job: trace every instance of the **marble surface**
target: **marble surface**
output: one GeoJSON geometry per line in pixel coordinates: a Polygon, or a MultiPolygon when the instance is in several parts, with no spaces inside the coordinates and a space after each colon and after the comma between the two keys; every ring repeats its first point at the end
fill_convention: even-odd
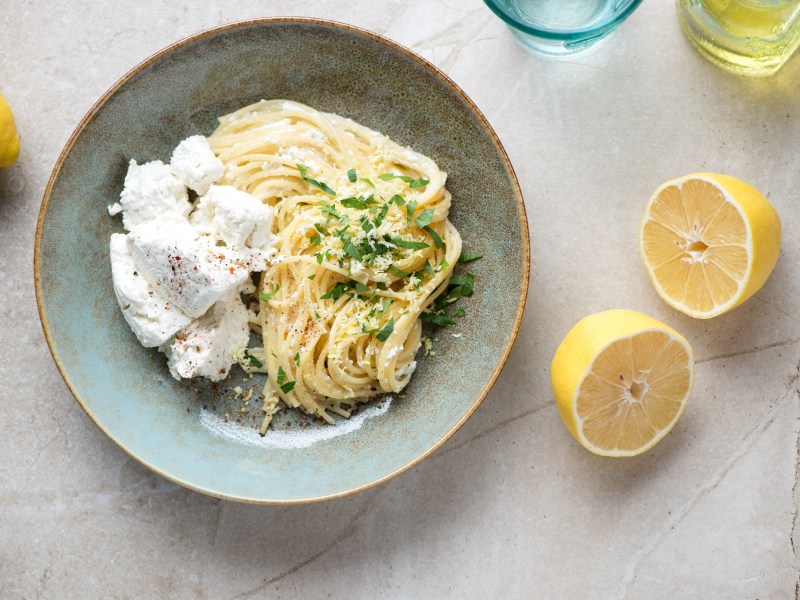
{"type": "Polygon", "coordinates": [[[800,170],[800,55],[772,79],[748,79],[718,70],[694,53],[679,31],[672,1],[646,1],[618,32],[591,52],[562,60],[546,60],[527,53],[480,1],[241,1],[237,3],[141,0],[137,3],[35,0],[3,4],[6,18],[0,41],[0,87],[15,110],[23,146],[18,165],[0,172],[0,353],[0,598],[8,598],[599,598],[796,598],[798,582],[798,420],[800,416],[800,295],[797,193],[800,170]],[[72,130],[97,97],[136,63],[178,38],[217,24],[266,15],[318,16],[351,23],[390,37],[431,60],[461,85],[491,121],[515,165],[526,199],[532,234],[532,288],[521,333],[506,369],[491,394],[456,436],[425,462],[384,485],[344,499],[305,506],[261,507],[225,502],[185,490],[150,473],[105,438],[70,396],[51,359],[38,322],[32,276],[33,233],[41,197],[53,163],[72,130]],[[560,422],[549,387],[549,361],[561,337],[584,314],[615,307],[638,309],[672,325],[692,342],[698,359],[695,390],[681,422],[663,442],[642,457],[624,460],[603,459],[581,449],[560,422]],[[772,200],[783,219],[784,241],[780,261],[764,288],[741,308],[709,322],[695,321],[672,310],[656,296],[639,261],[636,242],[639,220],[650,192],[664,180],[697,170],[717,170],[749,180],[772,200]]]}

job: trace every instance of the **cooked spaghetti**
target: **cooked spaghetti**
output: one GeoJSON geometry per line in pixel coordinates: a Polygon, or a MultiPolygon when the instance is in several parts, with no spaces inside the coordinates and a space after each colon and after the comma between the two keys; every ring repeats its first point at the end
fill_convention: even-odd
{"type": "Polygon", "coordinates": [[[273,230],[277,255],[261,276],[258,321],[263,339],[263,363],[268,375],[263,433],[279,398],[289,407],[298,407],[331,423],[333,414],[348,416],[355,405],[378,395],[403,390],[416,366],[415,356],[421,344],[421,315],[446,288],[461,251],[461,237],[447,218],[452,196],[445,188],[446,174],[429,158],[351,120],[286,100],[261,101],[224,116],[208,142],[226,168],[221,182],[247,192],[274,208],[273,230]]]}

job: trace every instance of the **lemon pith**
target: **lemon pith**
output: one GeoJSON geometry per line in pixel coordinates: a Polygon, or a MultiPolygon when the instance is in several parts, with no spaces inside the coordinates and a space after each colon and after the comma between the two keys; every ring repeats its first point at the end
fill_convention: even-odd
{"type": "Polygon", "coordinates": [[[551,382],[561,418],[577,441],[594,453],[607,456],[634,456],[652,447],[670,431],[682,414],[692,388],[694,372],[693,352],[688,342],[673,329],[648,316],[634,311],[619,309],[589,315],[577,323],[564,338],[554,356],[551,367],[551,382]]]}
{"type": "Polygon", "coordinates": [[[649,200],[640,228],[640,253],[651,280],[659,295],[672,307],[692,317],[710,318],[728,311],[743,303],[763,286],[776,264],[780,251],[781,224],[775,208],[754,188],[736,177],[711,173],[695,173],[666,182],[657,188],[649,200]]]}
{"type": "Polygon", "coordinates": [[[20,141],[17,134],[13,115],[9,105],[1,93],[0,96],[0,167],[6,167],[14,164],[18,158],[20,147],[20,141]]]}

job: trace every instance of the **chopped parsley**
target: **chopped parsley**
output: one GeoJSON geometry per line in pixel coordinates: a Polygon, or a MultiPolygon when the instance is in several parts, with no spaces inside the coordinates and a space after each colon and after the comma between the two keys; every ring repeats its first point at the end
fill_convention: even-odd
{"type": "Polygon", "coordinates": [[[312,274],[307,277],[309,280],[314,280],[316,276],[316,273],[312,274]]]}
{"type": "Polygon", "coordinates": [[[263,367],[263,364],[259,359],[252,355],[248,353],[244,354],[244,358],[248,360],[251,366],[259,368],[263,367]]]}
{"type": "Polygon", "coordinates": [[[305,165],[299,163],[295,166],[300,172],[302,180],[317,188],[330,195],[336,196],[336,192],[333,190],[326,184],[310,178],[306,177],[306,172],[309,167],[305,165]]]}
{"type": "Polygon", "coordinates": [[[348,241],[343,245],[343,250],[346,254],[359,261],[362,261],[362,256],[358,248],[348,241]]]}
{"type": "Polygon", "coordinates": [[[372,223],[367,215],[362,215],[359,220],[360,223],[364,232],[368,234],[374,227],[373,223],[372,223]]]}
{"type": "Polygon", "coordinates": [[[299,366],[300,362],[300,354],[301,353],[297,352],[293,359],[296,365],[299,366]]]}
{"type": "Polygon", "coordinates": [[[376,203],[372,194],[366,198],[362,196],[358,197],[351,197],[340,200],[341,204],[345,207],[360,210],[365,210],[376,203]]]}
{"type": "Polygon", "coordinates": [[[409,273],[397,267],[393,264],[390,264],[387,270],[394,275],[400,278],[408,277],[409,273]]]}
{"type": "Polygon", "coordinates": [[[406,203],[407,219],[407,226],[410,226],[411,221],[414,213],[418,204],[416,200],[410,200],[406,203]]]}
{"type": "Polygon", "coordinates": [[[483,257],[483,253],[477,253],[465,252],[460,255],[459,262],[464,263],[470,262],[479,259],[483,257]]]}
{"type": "Polygon", "coordinates": [[[295,387],[296,381],[286,381],[286,374],[282,368],[283,367],[279,367],[277,376],[276,381],[278,385],[283,393],[288,393],[295,387]]]}
{"type": "Polygon", "coordinates": [[[445,308],[435,313],[425,311],[420,314],[420,319],[427,322],[430,322],[441,327],[455,325],[455,323],[450,316],[446,308],[445,308]]]}
{"type": "Polygon", "coordinates": [[[277,294],[280,289],[280,284],[274,284],[272,292],[264,293],[261,294],[260,297],[263,301],[268,302],[277,294]]]}
{"type": "Polygon", "coordinates": [[[376,337],[379,341],[384,342],[387,340],[393,331],[394,327],[394,320],[392,316],[389,321],[378,333],[376,337]]]}
{"type": "Polygon", "coordinates": [[[390,204],[388,203],[383,205],[380,211],[376,217],[374,223],[376,227],[380,227],[390,208],[390,204]]]}
{"type": "Polygon", "coordinates": [[[416,223],[418,227],[423,228],[427,227],[432,221],[434,213],[434,209],[429,208],[422,211],[419,216],[415,219],[415,223],[416,223]]]}
{"type": "Polygon", "coordinates": [[[382,310],[378,313],[378,317],[383,316],[391,303],[392,303],[392,299],[390,298],[385,298],[383,302],[382,310]]]}
{"type": "MultiPolygon", "coordinates": [[[[474,292],[474,280],[475,278],[473,273],[468,273],[464,274],[454,274],[450,278],[446,292],[440,295],[428,309],[420,314],[420,319],[441,327],[455,325],[454,317],[462,317],[466,315],[466,311],[461,307],[456,308],[451,315],[447,307],[461,298],[472,296],[474,292]]],[[[446,267],[445,260],[439,269],[446,267]]]]}
{"type": "Polygon", "coordinates": [[[322,299],[331,299],[337,301],[345,292],[348,286],[344,283],[338,283],[328,292],[319,297],[322,299]]]}
{"type": "Polygon", "coordinates": [[[388,173],[380,174],[378,178],[384,181],[389,181],[395,179],[399,179],[403,181],[408,184],[411,189],[417,189],[423,187],[429,183],[429,180],[420,178],[421,179],[414,179],[407,176],[388,173]]]}
{"type": "Polygon", "coordinates": [[[420,250],[429,247],[429,244],[422,242],[418,242],[406,240],[398,236],[396,236],[391,238],[391,243],[400,248],[415,250],[420,250]]]}
{"type": "Polygon", "coordinates": [[[443,245],[443,241],[436,231],[429,226],[426,226],[422,229],[430,235],[433,241],[436,248],[441,248],[443,245]]]}
{"type": "Polygon", "coordinates": [[[349,182],[353,183],[357,181],[357,177],[355,169],[348,169],[347,174],[349,182]]]}
{"type": "Polygon", "coordinates": [[[330,205],[324,201],[319,202],[320,207],[320,211],[326,215],[326,224],[330,222],[331,218],[333,217],[339,220],[342,220],[342,215],[335,209],[335,205],[330,205]]]}

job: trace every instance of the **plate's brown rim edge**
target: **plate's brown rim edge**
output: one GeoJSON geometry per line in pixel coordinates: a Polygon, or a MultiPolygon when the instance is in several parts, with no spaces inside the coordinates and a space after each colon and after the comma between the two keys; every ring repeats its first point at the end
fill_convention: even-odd
{"type": "Polygon", "coordinates": [[[43,195],[36,226],[34,244],[34,284],[37,307],[44,335],[50,352],[59,371],[69,390],[87,415],[104,434],[136,461],[168,480],[194,491],[221,499],[253,504],[274,505],[303,504],[345,497],[374,487],[399,475],[427,458],[447,441],[475,411],[488,394],[505,366],[521,326],[529,289],[530,275],[530,238],[526,208],[517,176],[508,156],[496,133],[484,115],[462,89],[446,74],[426,59],[395,41],[360,27],[332,20],[307,17],[267,17],[233,22],[200,31],[165,47],[138,64],[116,81],[92,106],[71,134],[55,163],[43,195]],[[496,147],[511,179],[517,200],[522,234],[523,258],[522,290],[510,337],[499,363],[489,380],[463,417],[431,447],[408,463],[381,477],[363,485],[340,492],[315,497],[292,499],[267,499],[233,496],[200,487],[172,476],[137,456],[118,440],[97,420],[79,395],[58,356],[43,307],[41,283],[41,244],[44,220],[53,186],[69,152],[84,129],[106,102],[126,83],[158,59],[192,42],[226,31],[271,23],[291,23],[328,26],[354,32],[372,39],[402,53],[440,78],[465,103],[482,123],[496,147]]]}

